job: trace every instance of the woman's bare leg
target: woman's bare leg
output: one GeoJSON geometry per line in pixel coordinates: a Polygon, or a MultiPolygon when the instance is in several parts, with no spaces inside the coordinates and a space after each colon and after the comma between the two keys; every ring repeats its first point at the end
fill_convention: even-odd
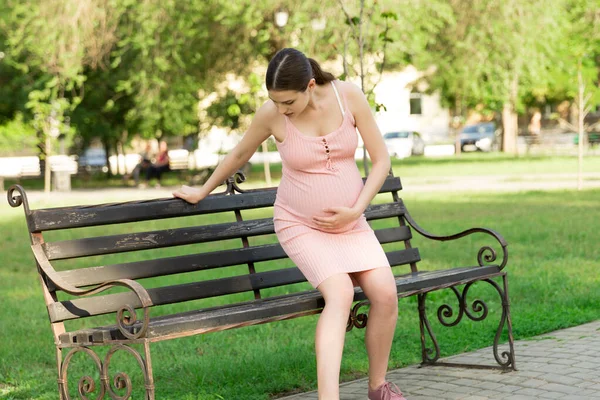
{"type": "Polygon", "coordinates": [[[387,372],[389,357],[398,315],[398,304],[397,293],[394,276],[390,268],[378,268],[366,271],[354,273],[353,277],[357,280],[371,304],[369,313],[365,340],[369,361],[369,385],[371,389],[375,389],[385,382],[385,377],[387,372]]]}
{"type": "Polygon", "coordinates": [[[348,274],[337,274],[328,278],[319,285],[318,289],[322,294],[325,300],[325,306],[317,324],[315,340],[318,382],[318,397],[322,400],[339,400],[339,376],[347,322],[351,305],[353,300],[354,292],[352,281],[348,274]]]}

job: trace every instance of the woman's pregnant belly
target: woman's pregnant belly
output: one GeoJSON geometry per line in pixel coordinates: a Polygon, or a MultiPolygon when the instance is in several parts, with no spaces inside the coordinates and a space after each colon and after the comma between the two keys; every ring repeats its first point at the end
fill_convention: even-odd
{"type": "MultiPolygon", "coordinates": [[[[353,207],[364,186],[360,174],[350,177],[337,174],[311,174],[308,176],[299,178],[289,176],[283,177],[278,189],[277,194],[275,218],[279,217],[277,211],[278,206],[301,222],[316,229],[325,230],[316,225],[312,218],[316,216],[330,216],[334,214],[323,210],[333,207],[353,207]]],[[[353,221],[352,223],[334,230],[335,232],[346,230],[352,227],[358,221],[353,221]]]]}

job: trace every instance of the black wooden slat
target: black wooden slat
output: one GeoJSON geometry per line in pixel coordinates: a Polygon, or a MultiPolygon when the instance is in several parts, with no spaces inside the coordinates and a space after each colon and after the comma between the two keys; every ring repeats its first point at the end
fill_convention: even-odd
{"type": "MultiPolygon", "coordinates": [[[[216,241],[274,233],[273,222],[272,218],[264,218],[255,220],[211,225],[145,232],[88,238],[49,243],[45,243],[43,247],[49,260],[55,260],[124,252],[160,248],[183,245],[216,241]]],[[[365,214],[368,220],[385,218],[404,214],[405,210],[403,204],[399,202],[373,205],[366,210],[365,214]]]]}
{"type": "MultiPolygon", "coordinates": [[[[33,232],[121,223],[214,213],[236,210],[259,208],[272,206],[276,197],[276,188],[269,188],[265,189],[250,190],[245,193],[230,195],[211,195],[195,205],[189,204],[182,200],[171,198],[87,206],[68,207],[33,210],[30,216],[31,228],[33,232]]],[[[401,190],[402,186],[399,177],[388,177],[384,183],[379,193],[401,190]]]]}
{"type": "Polygon", "coordinates": [[[366,220],[373,220],[386,218],[404,215],[406,211],[402,199],[397,202],[387,203],[382,204],[370,205],[365,212],[366,220]]]}
{"type": "Polygon", "coordinates": [[[242,236],[253,236],[274,233],[272,217],[255,220],[182,228],[155,231],[88,238],[49,243],[44,243],[43,247],[49,260],[56,260],[106,254],[112,254],[131,251],[161,248],[182,245],[210,242],[238,238],[242,236]]]}
{"type": "MultiPolygon", "coordinates": [[[[72,270],[57,272],[61,279],[71,285],[79,287],[97,284],[118,279],[137,279],[168,275],[228,266],[259,262],[286,258],[286,254],[278,243],[267,245],[205,253],[157,259],[72,270]]],[[[411,235],[410,229],[405,226],[375,230],[376,235],[380,243],[390,243],[410,239],[411,235]]]]}
{"type": "MultiPolygon", "coordinates": [[[[237,304],[210,308],[197,311],[186,312],[167,316],[152,318],[146,334],[146,338],[155,338],[192,330],[226,325],[226,321],[243,322],[258,320],[280,315],[292,314],[312,310],[324,308],[324,300],[317,290],[292,294],[256,300],[237,304]]],[[[92,337],[102,340],[111,340],[122,339],[122,335],[114,325],[110,326],[64,333],[58,337],[62,344],[69,344],[74,343],[76,338],[78,343],[85,343],[82,337],[90,342],[95,341],[92,337]]]]}
{"type": "MultiPolygon", "coordinates": [[[[402,186],[401,183],[400,178],[396,177],[392,177],[388,176],[384,182],[381,189],[380,189],[379,193],[385,193],[394,191],[398,191],[402,190],[402,186]]],[[[363,178],[363,182],[367,182],[365,178],[363,178]]]]}
{"type": "Polygon", "coordinates": [[[137,279],[168,275],[242,264],[249,262],[258,262],[285,258],[286,254],[278,243],[268,245],[234,249],[214,252],[148,260],[135,262],[94,267],[64,271],[58,273],[62,280],[70,284],[79,287],[93,285],[118,279],[137,279]]]}
{"type": "Polygon", "coordinates": [[[172,198],[88,206],[42,209],[32,211],[32,226],[35,231],[42,231],[132,222],[215,213],[240,209],[251,209],[272,206],[275,200],[276,190],[263,190],[261,191],[232,195],[211,195],[194,206],[180,199],[172,198]]]}
{"type": "MultiPolygon", "coordinates": [[[[207,298],[267,288],[301,282],[306,280],[297,267],[278,270],[192,283],[159,288],[147,289],[154,306],[207,298]]],[[[141,308],[141,303],[134,293],[122,293],[76,299],[69,301],[58,302],[51,304],[48,308],[50,319],[54,322],[88,316],[105,314],[116,311],[123,305],[128,304],[135,308],[141,308]]]]}
{"type": "MultiPolygon", "coordinates": [[[[153,318],[149,326],[146,337],[150,339],[194,330],[215,328],[254,321],[259,322],[263,319],[322,309],[325,301],[317,290],[304,292],[241,303],[205,309],[161,317],[153,318]]],[[[498,274],[501,270],[493,265],[486,267],[468,267],[437,271],[422,271],[396,277],[397,290],[400,297],[405,293],[416,291],[426,291],[438,288],[442,285],[481,279],[498,274]]],[[[91,336],[94,332],[101,333],[98,337],[102,337],[110,339],[122,339],[122,335],[114,325],[90,330],[80,331],[83,336],[91,336]]],[[[65,344],[71,343],[73,337],[77,337],[79,332],[70,332],[60,336],[60,341],[65,344]]],[[[354,301],[365,300],[365,295],[358,287],[355,291],[354,301]]]]}
{"type": "Polygon", "coordinates": [[[386,254],[391,266],[397,266],[402,265],[409,264],[413,262],[417,262],[421,260],[418,248],[409,248],[411,249],[400,250],[388,252],[386,254]]]}

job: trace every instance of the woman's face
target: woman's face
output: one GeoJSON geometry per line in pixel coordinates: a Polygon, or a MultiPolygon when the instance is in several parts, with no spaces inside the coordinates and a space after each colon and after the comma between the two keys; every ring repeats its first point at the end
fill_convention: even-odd
{"type": "Polygon", "coordinates": [[[300,114],[306,107],[310,100],[312,91],[316,85],[314,79],[311,79],[305,91],[301,92],[293,90],[285,90],[281,91],[273,90],[269,90],[269,97],[274,103],[277,108],[279,113],[286,115],[289,117],[300,114]]]}

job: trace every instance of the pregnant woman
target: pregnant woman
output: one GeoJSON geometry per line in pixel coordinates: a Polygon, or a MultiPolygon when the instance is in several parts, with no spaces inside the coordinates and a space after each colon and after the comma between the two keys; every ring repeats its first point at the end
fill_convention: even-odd
{"type": "Polygon", "coordinates": [[[319,399],[339,400],[339,376],[346,326],[356,284],[361,287],[371,303],[365,341],[369,360],[369,382],[368,399],[373,400],[404,400],[399,388],[385,380],[390,351],[397,318],[397,295],[394,277],[385,254],[363,213],[384,182],[390,167],[388,153],[367,101],[361,90],[353,84],[336,80],[332,74],[323,71],[318,63],[297,50],[287,48],[279,51],[269,63],[266,75],[266,85],[270,98],[257,112],[249,128],[240,142],[219,165],[207,182],[199,190],[185,186],[172,194],[191,203],[197,203],[246,163],[262,142],[272,135],[282,158],[282,176],[274,206],[274,226],[278,239],[286,253],[296,264],[310,283],[322,293],[326,304],[317,323],[315,341],[319,399]],[[354,157],[358,142],[357,127],[373,162],[372,171],[364,185],[354,157]]]}

